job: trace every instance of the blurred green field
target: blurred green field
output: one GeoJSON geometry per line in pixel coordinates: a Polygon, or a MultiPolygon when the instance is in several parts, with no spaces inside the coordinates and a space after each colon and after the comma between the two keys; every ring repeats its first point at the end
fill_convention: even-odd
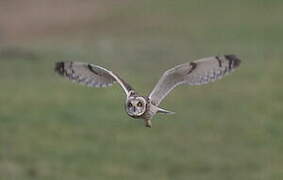
{"type": "MultiPolygon", "coordinates": [[[[282,56],[283,38],[282,33],[283,2],[276,0],[266,1],[262,0],[236,1],[158,0],[154,1],[146,0],[110,4],[116,8],[110,13],[99,16],[99,21],[82,25],[80,31],[65,30],[62,34],[45,35],[18,42],[6,42],[0,44],[0,81],[1,85],[0,102],[0,180],[48,179],[57,180],[97,179],[102,180],[114,179],[118,180],[133,179],[172,180],[203,179],[216,180],[279,180],[283,179],[283,85],[282,56]],[[142,121],[134,120],[127,116],[123,108],[124,98],[122,90],[116,85],[111,88],[95,89],[73,84],[56,75],[53,70],[54,63],[59,60],[78,60],[98,64],[117,72],[142,94],[147,95],[165,70],[177,64],[203,57],[235,53],[243,60],[241,66],[236,72],[220,81],[208,85],[197,87],[182,86],[177,88],[162,102],[161,106],[177,113],[169,116],[157,115],[153,121],[153,129],[145,128],[142,121]]],[[[78,29],[78,24],[74,24],[74,29],[78,29]]]]}

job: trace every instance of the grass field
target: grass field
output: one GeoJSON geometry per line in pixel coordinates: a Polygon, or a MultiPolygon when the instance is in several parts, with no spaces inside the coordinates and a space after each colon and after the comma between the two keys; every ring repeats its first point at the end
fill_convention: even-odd
{"type": "Polygon", "coordinates": [[[168,0],[123,1],[122,3],[114,3],[110,0],[104,8],[112,7],[106,14],[97,15],[94,21],[90,18],[81,24],[75,23],[67,28],[34,34],[23,34],[19,41],[4,39],[0,46],[0,179],[7,180],[45,179],[60,180],[95,179],[104,180],[109,179],[122,180],[126,179],[179,180],[223,180],[283,180],[283,84],[282,75],[283,40],[282,31],[283,3],[278,0],[265,1],[261,0],[238,1],[168,0]],[[56,75],[53,70],[54,63],[59,60],[80,60],[105,66],[117,72],[142,94],[147,95],[165,70],[177,64],[203,57],[236,53],[242,60],[241,66],[236,72],[220,81],[200,87],[178,87],[162,102],[161,106],[177,113],[169,116],[157,115],[153,121],[153,129],[145,128],[142,121],[133,120],[127,116],[123,109],[124,97],[121,89],[116,85],[111,88],[95,89],[73,84],[56,75]]]}

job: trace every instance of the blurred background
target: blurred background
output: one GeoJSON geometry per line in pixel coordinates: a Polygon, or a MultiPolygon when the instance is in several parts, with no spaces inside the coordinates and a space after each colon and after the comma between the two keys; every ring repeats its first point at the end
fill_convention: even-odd
{"type": "Polygon", "coordinates": [[[192,179],[197,180],[240,180],[279,180],[283,179],[283,92],[282,77],[283,35],[283,2],[279,0],[240,0],[236,1],[218,0],[142,0],[28,0],[24,1],[16,0],[7,1],[0,0],[0,180],[52,179],[57,180],[97,179],[105,180],[110,179],[123,180],[127,179],[178,180],[192,179]],[[178,87],[162,102],[160,106],[178,113],[170,116],[156,115],[153,121],[153,129],[145,128],[142,121],[134,120],[127,116],[123,109],[124,97],[122,90],[116,85],[111,88],[95,89],[76,85],[56,75],[53,70],[55,62],[59,60],[76,60],[97,64],[108,68],[118,73],[143,95],[148,94],[165,70],[175,65],[200,58],[225,54],[237,54],[242,60],[241,66],[236,72],[220,81],[200,87],[178,87]]]}

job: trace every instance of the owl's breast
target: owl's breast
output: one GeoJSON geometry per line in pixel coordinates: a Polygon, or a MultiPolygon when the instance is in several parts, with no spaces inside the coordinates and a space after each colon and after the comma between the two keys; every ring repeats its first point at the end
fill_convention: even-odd
{"type": "Polygon", "coordinates": [[[151,119],[157,112],[156,107],[155,109],[153,105],[150,104],[152,103],[148,103],[146,109],[145,113],[141,116],[141,118],[146,119],[151,119]]]}

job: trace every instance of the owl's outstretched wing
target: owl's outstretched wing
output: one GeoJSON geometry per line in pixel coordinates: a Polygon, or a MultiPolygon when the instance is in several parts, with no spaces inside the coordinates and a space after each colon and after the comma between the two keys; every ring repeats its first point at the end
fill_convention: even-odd
{"type": "Polygon", "coordinates": [[[228,74],[240,65],[241,61],[239,58],[234,55],[225,55],[223,56],[217,56],[205,58],[179,65],[176,66],[166,71],[156,85],[150,94],[149,98],[154,105],[158,106],[163,99],[169,94],[169,92],[177,86],[183,84],[187,84],[192,86],[195,85],[200,85],[215,81],[215,80],[220,79],[224,76],[228,74]]]}
{"type": "Polygon", "coordinates": [[[67,61],[63,61],[61,62],[57,62],[55,65],[55,72],[75,82],[92,87],[104,87],[111,86],[114,82],[118,82],[121,87],[122,87],[128,97],[130,91],[134,89],[130,86],[130,85],[117,75],[110,71],[102,67],[95,65],[86,63],[76,62],[67,61]]]}

